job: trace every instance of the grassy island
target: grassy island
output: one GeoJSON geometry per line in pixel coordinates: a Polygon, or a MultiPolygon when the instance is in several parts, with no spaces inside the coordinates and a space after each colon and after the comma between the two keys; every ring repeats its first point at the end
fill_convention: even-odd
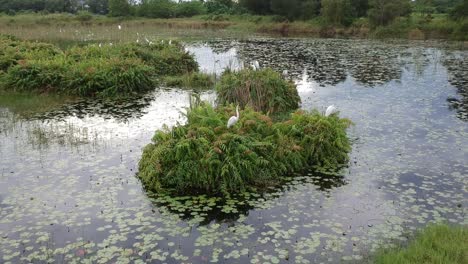
{"type": "Polygon", "coordinates": [[[93,97],[97,96],[106,97],[124,96],[153,89],[158,82],[166,76],[180,76],[198,71],[198,65],[192,56],[183,49],[181,45],[175,42],[162,41],[155,43],[139,44],[135,43],[127,44],[95,44],[83,46],[76,46],[63,51],[54,45],[37,42],[23,41],[11,36],[0,35],[0,85],[6,90],[21,92],[56,93],[76,96],[93,97]]]}
{"type": "Polygon", "coordinates": [[[139,176],[146,188],[156,191],[167,191],[177,193],[198,193],[227,195],[240,192],[252,187],[266,187],[278,184],[285,175],[301,171],[311,166],[334,168],[347,162],[350,143],[346,135],[346,128],[352,123],[348,120],[339,118],[337,114],[326,117],[317,111],[307,112],[300,110],[289,111],[297,108],[299,99],[292,84],[282,79],[270,69],[259,71],[246,69],[236,73],[226,73],[218,86],[218,91],[232,92],[227,98],[221,93],[220,100],[224,103],[215,108],[208,104],[202,104],[187,111],[187,124],[157,131],[150,144],[145,147],[139,166],[139,176]],[[229,118],[236,115],[235,107],[231,100],[242,105],[237,123],[228,129],[227,124],[229,118]],[[256,101],[261,90],[263,103],[250,103],[256,101]],[[265,112],[276,112],[272,117],[265,112]],[[247,83],[256,83],[256,85],[244,85],[247,83]]]}

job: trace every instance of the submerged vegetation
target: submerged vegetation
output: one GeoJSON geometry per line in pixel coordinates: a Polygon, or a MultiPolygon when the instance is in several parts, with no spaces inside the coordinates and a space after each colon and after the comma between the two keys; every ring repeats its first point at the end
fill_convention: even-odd
{"type": "Polygon", "coordinates": [[[335,167],[346,162],[350,146],[345,129],[350,125],[350,121],[337,116],[325,117],[317,112],[310,113],[298,111],[290,115],[290,119],[280,122],[273,122],[270,117],[255,111],[248,107],[241,112],[239,123],[228,129],[226,125],[228,118],[234,114],[233,106],[214,108],[207,104],[203,104],[190,110],[187,114],[188,124],[156,132],[151,144],[145,147],[139,166],[139,176],[146,187],[152,190],[171,190],[178,193],[195,192],[214,194],[221,193],[226,195],[243,191],[250,187],[261,187],[274,185],[280,182],[282,176],[302,170],[310,166],[335,167]]]}
{"type": "Polygon", "coordinates": [[[261,111],[265,113],[280,113],[294,110],[299,107],[300,99],[295,85],[291,82],[284,80],[280,74],[271,69],[267,68],[256,71],[248,68],[237,72],[225,71],[216,87],[218,94],[218,102],[223,105],[233,103],[238,104],[242,107],[248,106],[252,108],[256,111],[261,111]]]}
{"type": "Polygon", "coordinates": [[[183,50],[181,45],[164,41],[153,44],[142,44],[90,45],[79,47],[74,47],[64,51],[50,44],[22,41],[10,36],[0,36],[0,84],[7,90],[23,92],[56,93],[78,96],[98,96],[107,97],[124,96],[152,89],[160,78],[169,75],[180,75],[193,72],[198,70],[198,65],[192,56],[183,50]]]}
{"type": "Polygon", "coordinates": [[[460,263],[468,263],[468,256],[467,252],[468,244],[468,228],[461,226],[461,227],[442,225],[433,225],[435,226],[430,226],[421,231],[409,245],[405,248],[400,248],[383,251],[375,257],[375,264],[391,264],[395,263],[406,264],[413,264],[420,263],[431,264],[442,263],[447,264],[451,263],[455,264],[460,263]]]}

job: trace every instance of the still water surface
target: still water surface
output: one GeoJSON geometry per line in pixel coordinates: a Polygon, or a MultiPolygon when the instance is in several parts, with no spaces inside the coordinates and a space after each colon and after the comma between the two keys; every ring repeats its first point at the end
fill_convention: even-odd
{"type": "MultiPolygon", "coordinates": [[[[201,263],[212,262],[235,263],[333,263],[366,259],[379,245],[402,242],[416,229],[434,221],[467,224],[468,188],[468,51],[443,42],[392,42],[344,40],[274,39],[254,39],[240,41],[226,40],[186,43],[186,48],[196,55],[203,71],[220,74],[224,68],[236,69],[257,59],[263,67],[271,67],[281,72],[287,70],[287,77],[295,81],[302,100],[302,108],[323,110],[330,104],[338,105],[342,117],[350,118],[356,124],[348,130],[353,146],[349,166],[337,175],[321,175],[313,172],[295,177],[285,186],[261,195],[246,193],[227,201],[206,197],[162,197],[146,192],[135,176],[142,148],[149,142],[155,130],[185,122],[183,113],[189,104],[189,92],[179,89],[161,89],[131,100],[107,103],[99,100],[73,102],[49,111],[24,116],[9,107],[0,105],[0,262],[7,263],[123,263],[134,262],[201,263]]],[[[214,103],[217,96],[212,92],[206,92],[200,97],[214,103]]]]}

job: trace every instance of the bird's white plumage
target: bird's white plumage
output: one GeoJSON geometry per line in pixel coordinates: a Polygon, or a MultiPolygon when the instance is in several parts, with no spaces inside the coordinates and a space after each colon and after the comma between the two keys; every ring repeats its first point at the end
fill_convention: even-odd
{"type": "Polygon", "coordinates": [[[334,105],[330,105],[326,110],[325,115],[327,117],[338,112],[338,108],[334,105]]]}
{"type": "Polygon", "coordinates": [[[236,106],[236,116],[231,116],[228,121],[227,126],[227,128],[229,128],[233,126],[237,123],[239,119],[239,115],[238,106],[236,106]]]}
{"type": "Polygon", "coordinates": [[[118,29],[121,30],[121,25],[118,25],[118,29]]]}
{"type": "Polygon", "coordinates": [[[260,65],[258,61],[256,60],[251,64],[253,65],[251,65],[253,70],[259,70],[260,69],[260,65]]]}

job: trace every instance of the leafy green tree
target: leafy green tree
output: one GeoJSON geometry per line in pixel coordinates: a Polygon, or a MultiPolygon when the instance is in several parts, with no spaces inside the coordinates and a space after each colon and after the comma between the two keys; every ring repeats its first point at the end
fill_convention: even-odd
{"type": "Polygon", "coordinates": [[[354,10],[356,18],[357,17],[363,17],[367,16],[367,14],[369,7],[368,0],[350,0],[351,4],[354,10]]]}
{"type": "Polygon", "coordinates": [[[206,13],[206,9],[203,3],[199,1],[187,1],[185,2],[181,2],[177,5],[176,12],[176,16],[179,17],[190,17],[206,13]]]}
{"type": "Polygon", "coordinates": [[[351,4],[350,0],[322,0],[322,15],[329,23],[339,25],[350,25],[353,19],[354,10],[351,4]]]}
{"type": "Polygon", "coordinates": [[[383,25],[387,25],[393,21],[397,17],[410,15],[411,11],[411,7],[410,0],[370,0],[369,3],[370,7],[369,12],[369,17],[370,21],[373,25],[377,25],[379,26],[383,25]]]}
{"type": "Polygon", "coordinates": [[[301,9],[301,13],[300,18],[303,19],[310,19],[320,15],[321,7],[321,0],[304,0],[306,1],[302,1],[300,11],[301,9]]]}
{"type": "Polygon", "coordinates": [[[109,12],[109,16],[117,17],[120,16],[126,16],[130,15],[130,5],[127,0],[109,0],[108,3],[109,12]]]}
{"type": "Polygon", "coordinates": [[[283,16],[291,20],[292,20],[299,17],[301,12],[301,4],[299,0],[271,0],[270,5],[271,10],[274,14],[278,15],[283,16]]]}
{"type": "Polygon", "coordinates": [[[87,0],[86,3],[88,5],[90,13],[91,12],[97,14],[106,14],[109,12],[108,5],[108,0],[87,0]]]}
{"type": "Polygon", "coordinates": [[[255,14],[271,14],[271,10],[270,5],[271,1],[269,0],[239,0],[239,4],[251,12],[255,14]]]}
{"type": "Polygon", "coordinates": [[[450,13],[451,18],[455,19],[459,19],[468,18],[468,0],[462,0],[464,1],[460,3],[456,6],[454,8],[450,13]]]}

